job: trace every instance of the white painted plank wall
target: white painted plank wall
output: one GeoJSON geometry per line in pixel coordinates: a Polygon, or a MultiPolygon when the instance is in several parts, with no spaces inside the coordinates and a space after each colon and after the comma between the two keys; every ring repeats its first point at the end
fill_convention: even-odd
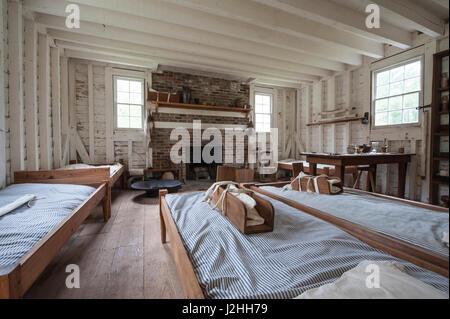
{"type": "Polygon", "coordinates": [[[24,59],[25,85],[25,127],[27,151],[26,153],[27,159],[26,166],[28,170],[39,170],[39,142],[38,119],[37,84],[37,27],[34,21],[30,19],[25,19],[25,55],[24,59]]]}
{"type": "Polygon", "coordinates": [[[38,35],[32,16],[27,15],[26,18],[22,15],[20,2],[0,0],[0,140],[0,188],[13,182],[12,177],[14,171],[23,169],[32,170],[49,168],[53,167],[53,161],[52,106],[50,102],[51,78],[50,73],[49,42],[46,35],[42,34],[38,35]],[[41,136],[46,136],[44,140],[41,136]]]}
{"type": "Polygon", "coordinates": [[[5,86],[5,65],[6,55],[5,48],[6,50],[5,40],[6,18],[5,20],[6,12],[6,0],[0,0],[0,67],[0,189],[4,187],[7,181],[6,156],[7,151],[6,142],[6,125],[5,121],[6,113],[6,97],[8,93],[5,86]]]}
{"type": "Polygon", "coordinates": [[[24,94],[23,87],[23,29],[22,6],[21,2],[8,2],[8,45],[10,75],[9,76],[9,92],[10,114],[10,131],[11,172],[25,169],[25,152],[24,129],[24,103],[23,98],[24,94]]]}

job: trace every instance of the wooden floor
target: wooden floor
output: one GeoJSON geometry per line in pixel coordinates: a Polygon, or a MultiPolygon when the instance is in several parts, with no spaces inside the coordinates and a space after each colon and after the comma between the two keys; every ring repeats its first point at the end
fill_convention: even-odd
{"type": "Polygon", "coordinates": [[[144,193],[133,191],[119,191],[113,190],[112,217],[105,225],[102,219],[102,214],[100,208],[84,223],[66,244],[25,296],[25,298],[177,298],[184,298],[184,296],[169,245],[162,245],[160,241],[159,216],[158,203],[156,198],[147,198],[144,193]],[[70,264],[77,264],[80,269],[80,289],[67,289],[65,283],[68,274],[65,267],[70,264]]]}

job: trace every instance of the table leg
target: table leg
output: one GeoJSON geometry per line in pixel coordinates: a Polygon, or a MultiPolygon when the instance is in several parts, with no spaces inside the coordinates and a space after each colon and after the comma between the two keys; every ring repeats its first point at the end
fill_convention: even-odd
{"type": "Polygon", "coordinates": [[[335,176],[339,178],[342,182],[343,183],[344,183],[345,171],[345,166],[335,166],[335,176]]]}
{"type": "Polygon", "coordinates": [[[310,170],[309,174],[313,176],[316,176],[317,174],[317,164],[313,163],[309,163],[309,170],[310,170]]]}
{"type": "Polygon", "coordinates": [[[406,179],[407,163],[405,162],[400,162],[402,163],[398,163],[398,195],[396,195],[400,198],[404,198],[405,192],[406,179]]]}

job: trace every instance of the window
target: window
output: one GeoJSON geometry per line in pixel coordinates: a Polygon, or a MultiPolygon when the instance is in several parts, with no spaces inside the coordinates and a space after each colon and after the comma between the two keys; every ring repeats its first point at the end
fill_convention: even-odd
{"type": "Polygon", "coordinates": [[[143,129],[144,109],[144,79],[121,77],[116,76],[114,79],[114,91],[115,95],[114,99],[116,116],[115,115],[117,129],[143,129]]]}
{"type": "Polygon", "coordinates": [[[270,132],[271,127],[272,111],[272,102],[273,98],[272,94],[255,93],[255,128],[256,132],[270,132]]]}
{"type": "Polygon", "coordinates": [[[419,123],[419,112],[416,108],[420,106],[422,98],[422,59],[418,58],[384,69],[373,72],[373,79],[374,85],[372,91],[374,122],[374,126],[381,126],[419,123]]]}

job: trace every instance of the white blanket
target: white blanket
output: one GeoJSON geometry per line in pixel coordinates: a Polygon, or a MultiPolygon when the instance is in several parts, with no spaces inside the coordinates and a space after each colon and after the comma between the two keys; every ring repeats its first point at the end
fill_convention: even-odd
{"type": "Polygon", "coordinates": [[[13,202],[10,203],[4,206],[0,207],[0,217],[1,217],[11,212],[25,204],[28,203],[33,200],[36,199],[36,196],[31,194],[27,194],[20,197],[13,202]]]}
{"type": "Polygon", "coordinates": [[[407,274],[401,264],[384,261],[366,261],[360,263],[354,268],[346,272],[337,280],[331,283],[306,291],[295,299],[399,299],[449,299],[447,294],[407,274]]]}

